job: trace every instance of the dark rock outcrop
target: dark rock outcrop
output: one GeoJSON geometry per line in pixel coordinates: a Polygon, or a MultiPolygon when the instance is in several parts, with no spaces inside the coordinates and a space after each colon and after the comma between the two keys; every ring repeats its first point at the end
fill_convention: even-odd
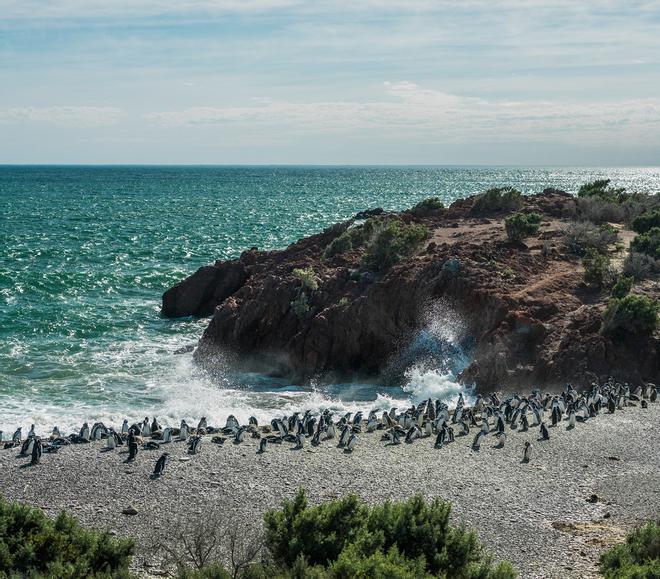
{"type": "MultiPolygon", "coordinates": [[[[611,375],[636,383],[660,378],[660,341],[657,336],[636,336],[624,341],[611,339],[598,332],[609,295],[584,287],[581,260],[564,249],[562,230],[576,211],[574,197],[558,190],[550,190],[525,198],[525,210],[539,211],[543,217],[540,233],[515,246],[507,241],[503,221],[507,214],[470,215],[473,199],[458,200],[448,208],[422,215],[399,214],[404,221],[424,223],[432,234],[422,251],[378,275],[360,268],[361,248],[328,258],[323,257],[326,246],[353,224],[353,220],[332,227],[319,234],[301,240],[278,252],[247,251],[238,259],[204,267],[163,295],[163,315],[213,315],[194,355],[199,363],[213,367],[216,352],[230,353],[246,368],[285,376],[291,379],[378,377],[388,370],[390,360],[423,324],[430,306],[438,300],[448,303],[461,315],[475,343],[473,360],[460,377],[484,389],[563,385],[566,381],[581,384],[611,375]],[[305,289],[293,270],[297,268],[312,268],[318,282],[318,289],[305,289]],[[304,293],[304,308],[293,307],[304,293]]],[[[636,291],[660,298],[658,284],[649,282],[636,285],[636,291]]]]}

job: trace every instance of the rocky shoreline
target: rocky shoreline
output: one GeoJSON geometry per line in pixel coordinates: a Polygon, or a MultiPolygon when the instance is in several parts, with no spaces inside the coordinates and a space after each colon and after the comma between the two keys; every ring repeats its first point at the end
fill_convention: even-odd
{"type": "Polygon", "coordinates": [[[4,497],[44,508],[52,516],[64,508],[90,527],[109,530],[116,535],[133,537],[137,543],[136,571],[145,576],[163,575],[162,560],[153,551],[154,545],[172,535],[180,524],[206,520],[217,512],[223,524],[240,527],[247,540],[257,540],[264,510],[278,506],[282,498],[292,498],[298,487],[305,486],[313,503],[353,493],[369,502],[405,498],[419,492],[428,497],[441,497],[452,502],[454,519],[474,527],[479,537],[498,559],[511,559],[523,578],[596,577],[598,556],[605,547],[621,540],[630,527],[656,516],[660,489],[660,448],[655,442],[660,404],[631,404],[610,414],[604,413],[569,430],[566,420],[551,428],[549,441],[538,441],[539,429],[510,432],[505,446],[499,449],[493,433],[485,438],[478,453],[471,449],[472,436],[460,436],[440,449],[434,448],[434,437],[393,446],[381,441],[381,431],[363,433],[352,454],[337,448],[336,438],[297,450],[290,444],[269,445],[265,453],[257,453],[259,441],[247,437],[242,444],[213,445],[208,434],[200,453],[190,456],[183,441],[167,444],[170,460],[162,477],[150,477],[161,451],[141,449],[136,462],[127,463],[125,450],[105,451],[106,441],[64,446],[57,454],[44,454],[39,465],[29,467],[29,458],[19,458],[17,449],[0,451],[0,491],[4,497]],[[533,458],[528,464],[521,461],[525,441],[533,443],[533,458]]]}
{"type": "MultiPolygon", "coordinates": [[[[635,385],[660,377],[660,337],[636,335],[617,341],[600,333],[603,314],[610,298],[609,290],[596,289],[585,284],[581,258],[567,247],[566,230],[575,221],[579,210],[576,196],[552,189],[520,198],[520,211],[540,214],[539,231],[515,243],[506,238],[505,220],[512,210],[483,207],[479,196],[458,200],[448,208],[421,205],[402,213],[368,212],[277,251],[265,252],[253,248],[236,259],[204,267],[163,294],[162,313],[166,316],[212,316],[195,352],[195,360],[212,371],[231,360],[243,369],[279,376],[301,383],[310,379],[397,381],[395,360],[398,350],[424,325],[429,309],[442,300],[465,322],[465,336],[474,346],[471,362],[459,378],[483,391],[527,387],[560,388],[567,382],[586,384],[615,374],[635,385]],[[393,222],[400,231],[427,231],[423,243],[387,268],[368,267],[367,228],[393,222]]],[[[619,246],[613,241],[607,249],[613,260],[622,261],[633,234],[624,223],[613,224],[619,246]]],[[[635,281],[635,292],[660,300],[660,284],[651,279],[635,281]]]]}

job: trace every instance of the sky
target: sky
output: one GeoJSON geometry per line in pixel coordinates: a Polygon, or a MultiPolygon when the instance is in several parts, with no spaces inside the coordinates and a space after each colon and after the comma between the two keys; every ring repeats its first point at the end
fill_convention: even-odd
{"type": "Polygon", "coordinates": [[[314,0],[0,0],[0,163],[163,164],[432,164],[620,166],[660,165],[660,0],[460,0],[314,0]]]}

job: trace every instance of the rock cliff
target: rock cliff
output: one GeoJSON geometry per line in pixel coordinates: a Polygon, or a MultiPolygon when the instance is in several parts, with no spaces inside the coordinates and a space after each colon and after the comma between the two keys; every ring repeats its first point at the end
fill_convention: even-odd
{"type": "MultiPolygon", "coordinates": [[[[517,244],[507,240],[504,223],[507,211],[475,211],[475,197],[459,200],[446,209],[423,207],[396,214],[381,213],[379,219],[391,217],[404,225],[424,225],[431,234],[414,252],[381,271],[364,267],[364,248],[359,245],[329,256],[326,248],[336,239],[360,228],[372,214],[363,214],[293,244],[283,250],[265,252],[252,248],[237,259],[203,267],[164,294],[162,313],[167,316],[212,316],[195,352],[196,361],[212,368],[217,352],[233,355],[242,367],[302,381],[313,377],[330,379],[377,378],[385,372],[392,357],[422,324],[426,310],[438,299],[450,304],[463,319],[474,342],[472,360],[460,378],[485,390],[497,388],[557,387],[569,381],[579,385],[611,375],[633,382],[657,380],[660,375],[660,341],[657,334],[610,338],[599,332],[609,293],[584,285],[581,260],[566,249],[563,231],[577,211],[574,196],[550,189],[524,198],[523,212],[536,211],[543,217],[538,233],[517,244]]],[[[657,282],[636,283],[635,292],[660,298],[657,282]]]]}

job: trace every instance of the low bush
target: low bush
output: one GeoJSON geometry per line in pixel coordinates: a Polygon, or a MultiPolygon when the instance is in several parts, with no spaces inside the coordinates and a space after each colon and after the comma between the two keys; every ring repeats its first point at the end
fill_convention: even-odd
{"type": "Polygon", "coordinates": [[[660,259],[656,259],[646,254],[631,251],[623,262],[623,274],[634,277],[634,279],[639,280],[660,276],[660,259]]]}
{"type": "Polygon", "coordinates": [[[399,577],[404,578],[440,576],[472,578],[504,578],[516,577],[512,567],[506,563],[494,565],[477,540],[473,532],[450,524],[450,505],[439,499],[427,502],[419,495],[399,503],[386,502],[381,505],[370,507],[353,496],[309,507],[304,491],[300,490],[293,501],[284,501],[282,509],[269,511],[265,514],[266,542],[275,563],[283,567],[291,568],[302,560],[310,566],[324,567],[330,572],[322,577],[399,577]]]}
{"type": "Polygon", "coordinates": [[[610,179],[603,179],[582,185],[578,191],[578,198],[595,197],[607,202],[619,203],[623,201],[627,198],[627,194],[625,192],[625,188],[614,188],[610,187],[610,179]]]}
{"type": "Polygon", "coordinates": [[[116,539],[108,534],[85,529],[72,517],[63,512],[54,520],[50,519],[39,509],[15,503],[9,503],[0,497],[0,575],[4,572],[6,576],[37,577],[58,579],[90,577],[127,577],[129,564],[134,550],[133,541],[124,539],[116,539]]]}
{"type": "Polygon", "coordinates": [[[660,211],[660,194],[636,193],[631,193],[621,204],[625,216],[624,218],[625,222],[632,225],[636,219],[645,213],[649,212],[660,211]]]}
{"type": "Polygon", "coordinates": [[[634,277],[622,275],[617,280],[615,284],[612,289],[612,296],[616,298],[622,298],[629,294],[633,286],[634,282],[634,277]]]}
{"type": "Polygon", "coordinates": [[[505,227],[508,239],[515,242],[519,242],[523,239],[538,232],[541,220],[541,215],[535,212],[527,214],[519,212],[510,216],[505,219],[505,227]]]}
{"type": "Polygon", "coordinates": [[[639,234],[643,234],[654,228],[660,227],[660,209],[655,209],[646,211],[633,220],[632,225],[632,229],[639,234]]]}
{"type": "Polygon", "coordinates": [[[575,254],[580,256],[585,255],[588,249],[592,248],[602,253],[606,252],[609,245],[616,242],[618,235],[618,231],[614,228],[608,225],[597,226],[589,222],[574,222],[567,226],[564,233],[564,242],[568,250],[575,254]]]}
{"type": "Polygon", "coordinates": [[[626,213],[623,207],[617,202],[613,202],[605,200],[599,197],[585,197],[577,199],[577,205],[580,218],[598,224],[608,222],[614,222],[619,223],[625,220],[626,213]]]}
{"type": "Polygon", "coordinates": [[[346,231],[332,241],[326,248],[324,252],[324,257],[328,258],[351,251],[353,247],[351,232],[346,231]]]}
{"type": "Polygon", "coordinates": [[[584,279],[587,284],[598,287],[602,287],[610,281],[611,277],[610,260],[606,255],[599,253],[595,248],[589,248],[582,260],[582,264],[584,268],[584,279]]]}
{"type": "Polygon", "coordinates": [[[431,197],[421,201],[408,210],[408,212],[418,215],[419,214],[427,214],[427,213],[444,209],[444,205],[441,200],[437,197],[431,197]]]}
{"type": "Polygon", "coordinates": [[[657,328],[660,305],[658,301],[646,296],[630,294],[620,299],[612,298],[609,303],[603,317],[602,332],[606,334],[650,334],[657,328]]]}
{"type": "Polygon", "coordinates": [[[362,258],[362,262],[365,267],[373,271],[385,271],[400,261],[401,257],[410,256],[415,252],[429,236],[429,231],[426,226],[418,224],[406,224],[396,219],[385,219],[373,224],[373,233],[371,239],[366,243],[365,252],[362,258]]]}
{"type": "Polygon", "coordinates": [[[616,545],[603,553],[600,559],[600,570],[606,579],[650,579],[660,577],[660,523],[650,522],[645,525],[628,533],[625,543],[616,545]]]}
{"type": "Polygon", "coordinates": [[[636,236],[631,243],[630,247],[630,251],[646,254],[655,259],[660,259],[660,227],[653,227],[645,233],[636,236]]]}
{"type": "Polygon", "coordinates": [[[520,209],[523,204],[523,200],[521,192],[511,187],[504,187],[500,188],[492,188],[477,196],[471,211],[476,214],[500,211],[514,211],[520,209]]]}
{"type": "Polygon", "coordinates": [[[307,289],[314,291],[318,289],[318,279],[314,271],[310,266],[306,268],[297,268],[293,270],[293,276],[301,282],[302,288],[307,289]]]}

